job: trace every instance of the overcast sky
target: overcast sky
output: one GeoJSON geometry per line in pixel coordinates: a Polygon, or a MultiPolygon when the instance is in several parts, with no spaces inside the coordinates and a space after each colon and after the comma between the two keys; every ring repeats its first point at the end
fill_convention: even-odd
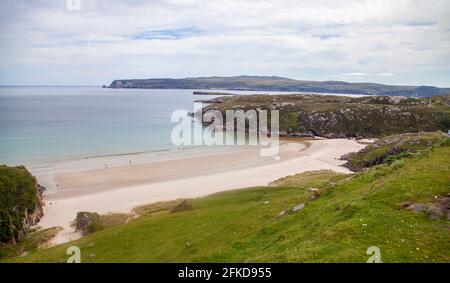
{"type": "Polygon", "coordinates": [[[1,0],[0,5],[0,85],[95,85],[108,84],[114,79],[162,77],[182,77],[224,75],[272,75],[309,80],[330,80],[365,81],[394,84],[432,85],[450,87],[450,0],[372,0],[341,0],[291,1],[287,0],[253,1],[212,0],[208,1],[188,0],[143,1],[139,0],[81,0],[81,11],[74,5],[67,5],[67,0],[1,0]]]}

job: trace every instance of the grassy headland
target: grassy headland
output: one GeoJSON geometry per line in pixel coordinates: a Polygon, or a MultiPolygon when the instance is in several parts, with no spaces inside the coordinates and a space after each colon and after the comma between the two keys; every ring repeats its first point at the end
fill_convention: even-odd
{"type": "Polygon", "coordinates": [[[212,99],[204,111],[213,110],[220,110],[223,114],[227,110],[237,109],[244,110],[264,109],[269,110],[279,110],[280,116],[280,136],[317,136],[331,138],[356,137],[382,137],[394,134],[413,132],[440,130],[446,132],[450,127],[450,95],[418,99],[402,97],[363,97],[357,98],[317,95],[249,95],[245,96],[224,97],[212,99]]]}
{"type": "Polygon", "coordinates": [[[141,79],[115,80],[110,84],[109,88],[133,88],[166,89],[216,89],[258,91],[278,91],[301,92],[328,93],[358,94],[373,95],[407,96],[412,97],[426,97],[445,94],[450,92],[450,89],[440,88],[429,86],[399,86],[370,83],[351,83],[340,81],[308,81],[272,76],[246,76],[216,77],[202,77],[175,79],[165,78],[141,79]]]}
{"type": "Polygon", "coordinates": [[[429,133],[413,133],[394,135],[377,140],[372,144],[369,145],[364,149],[357,153],[352,153],[342,158],[343,159],[349,161],[344,165],[353,171],[358,171],[371,166],[383,163],[387,163],[391,164],[395,162],[399,161],[403,158],[419,154],[423,151],[427,151],[431,146],[439,144],[446,141],[446,134],[439,132],[433,132],[429,133]]]}

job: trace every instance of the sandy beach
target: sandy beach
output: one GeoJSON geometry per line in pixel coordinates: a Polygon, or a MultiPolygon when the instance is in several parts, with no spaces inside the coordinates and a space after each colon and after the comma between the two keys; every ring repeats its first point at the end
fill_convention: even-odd
{"type": "Polygon", "coordinates": [[[155,202],[172,200],[182,198],[195,198],[227,190],[266,185],[272,181],[285,176],[313,170],[329,169],[339,172],[350,172],[345,168],[340,166],[343,162],[338,159],[342,155],[362,149],[365,145],[349,139],[318,139],[305,141],[281,141],[279,155],[275,157],[260,157],[260,148],[255,146],[230,147],[225,149],[206,151],[191,150],[156,154],[136,154],[68,160],[56,165],[30,168],[39,181],[51,186],[45,195],[44,216],[38,225],[44,228],[59,226],[64,228],[54,240],[54,244],[63,243],[80,237],[69,224],[75,219],[77,211],[86,211],[97,212],[101,214],[111,212],[130,212],[134,207],[155,202]]]}

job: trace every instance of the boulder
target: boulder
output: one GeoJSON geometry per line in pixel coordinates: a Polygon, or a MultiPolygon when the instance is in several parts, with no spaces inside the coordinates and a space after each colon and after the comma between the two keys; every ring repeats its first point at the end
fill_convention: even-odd
{"type": "Polygon", "coordinates": [[[431,205],[429,207],[427,211],[427,214],[430,219],[445,219],[450,220],[450,196],[446,195],[448,196],[442,196],[437,198],[435,202],[431,205]]]}
{"type": "Polygon", "coordinates": [[[296,212],[301,210],[304,209],[305,205],[305,203],[303,203],[296,205],[292,210],[292,212],[296,212]]]}
{"type": "Polygon", "coordinates": [[[177,205],[173,208],[172,207],[171,213],[176,213],[186,211],[188,210],[192,210],[192,204],[186,200],[183,200],[182,202],[177,205]]]}
{"type": "Polygon", "coordinates": [[[103,229],[103,225],[101,223],[100,216],[98,213],[92,212],[78,212],[74,223],[76,231],[80,231],[83,235],[86,235],[103,229]]]}
{"type": "Polygon", "coordinates": [[[280,218],[286,215],[287,214],[286,210],[281,211],[279,214],[278,214],[276,218],[280,218]]]}
{"type": "Polygon", "coordinates": [[[450,196],[446,196],[436,197],[436,199],[433,203],[429,204],[414,203],[408,202],[401,203],[400,206],[409,210],[417,213],[424,212],[428,217],[428,218],[433,220],[438,219],[445,219],[450,220],[450,196]]]}
{"type": "Polygon", "coordinates": [[[311,193],[311,200],[315,200],[319,198],[322,193],[322,190],[317,188],[309,188],[308,191],[309,192],[311,193]]]}
{"type": "Polygon", "coordinates": [[[418,213],[419,212],[423,212],[428,210],[428,206],[424,204],[416,203],[417,204],[412,204],[406,207],[406,209],[407,209],[414,212],[418,213]]]}

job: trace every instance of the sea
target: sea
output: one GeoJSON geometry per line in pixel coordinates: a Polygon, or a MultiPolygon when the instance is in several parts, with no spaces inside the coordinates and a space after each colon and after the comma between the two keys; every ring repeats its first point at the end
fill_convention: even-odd
{"type": "MultiPolygon", "coordinates": [[[[192,89],[113,89],[94,86],[0,86],[0,164],[16,165],[38,161],[60,160],[74,158],[86,158],[96,156],[135,153],[169,149],[174,147],[171,141],[171,132],[175,124],[171,122],[171,115],[175,110],[180,109],[193,112],[195,99],[213,98],[215,96],[194,95],[192,89]]],[[[244,95],[257,93],[276,94],[286,94],[278,92],[256,92],[213,90],[244,95]]]]}

